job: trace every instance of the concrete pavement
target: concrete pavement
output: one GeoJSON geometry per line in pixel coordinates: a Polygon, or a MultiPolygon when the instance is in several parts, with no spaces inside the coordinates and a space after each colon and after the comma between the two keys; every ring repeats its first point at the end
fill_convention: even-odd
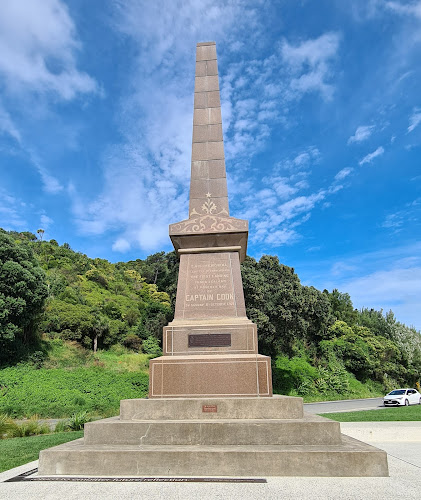
{"type": "Polygon", "coordinates": [[[5,483],[4,481],[21,473],[37,467],[37,461],[0,474],[0,500],[81,499],[137,499],[141,498],[156,499],[241,499],[241,500],[262,498],[267,499],[324,499],[358,500],[391,499],[401,495],[406,499],[419,499],[421,495],[421,422],[371,422],[360,425],[341,424],[343,432],[352,436],[361,435],[368,432],[370,424],[372,431],[377,429],[380,424],[388,424],[389,430],[383,429],[383,433],[374,432],[370,435],[374,440],[366,441],[386,451],[388,455],[390,478],[316,478],[296,477],[266,478],[267,483],[211,483],[129,482],[102,483],[98,482],[19,482],[5,483]],[[382,434],[385,438],[384,442],[376,441],[382,434]],[[400,436],[406,436],[405,440],[399,441],[400,436]],[[413,440],[407,440],[412,436],[413,440]]]}
{"type": "Polygon", "coordinates": [[[315,414],[355,411],[378,409],[384,408],[383,403],[383,397],[375,398],[356,399],[348,400],[328,401],[312,403],[304,403],[304,411],[315,414]]]}

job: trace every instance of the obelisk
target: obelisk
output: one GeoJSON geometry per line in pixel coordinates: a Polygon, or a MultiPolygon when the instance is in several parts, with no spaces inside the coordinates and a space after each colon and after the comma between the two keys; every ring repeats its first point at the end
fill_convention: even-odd
{"type": "Polygon", "coordinates": [[[150,361],[149,398],[210,397],[272,397],[271,367],[269,357],[258,354],[256,325],[247,318],[246,313],[240,267],[246,255],[248,228],[248,221],[230,217],[229,212],[216,50],[215,42],[197,43],[196,58],[189,219],[170,225],[169,234],[180,261],[180,266],[174,319],[163,331],[163,356],[150,361]]]}
{"type": "Polygon", "coordinates": [[[246,316],[239,262],[246,256],[247,222],[229,216],[225,174],[215,43],[209,42],[197,45],[191,188],[189,218],[170,227],[170,235],[180,259],[180,265],[175,318],[164,330],[162,357],[151,360],[149,398],[121,400],[119,416],[84,424],[84,438],[41,451],[38,472],[42,476],[94,476],[98,477],[139,476],[195,478],[201,477],[334,476],[388,476],[387,453],[341,434],[339,423],[314,415],[304,414],[302,398],[286,396],[271,398],[272,393],[270,358],[258,354],[256,327],[246,316]]]}

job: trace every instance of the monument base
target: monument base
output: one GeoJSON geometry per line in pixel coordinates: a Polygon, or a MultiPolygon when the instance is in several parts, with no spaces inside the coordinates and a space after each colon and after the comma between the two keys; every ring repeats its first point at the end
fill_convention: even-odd
{"type": "Polygon", "coordinates": [[[387,454],[383,451],[341,434],[339,423],[320,417],[303,413],[302,398],[274,397],[270,398],[215,398],[131,400],[121,400],[121,416],[85,424],[85,438],[40,452],[39,475],[118,476],[243,476],[255,477],[282,476],[356,476],[361,477],[388,476],[387,454]]]}
{"type": "Polygon", "coordinates": [[[150,373],[149,398],[214,397],[268,397],[272,396],[271,362],[270,357],[258,354],[223,354],[217,355],[164,356],[152,359],[150,363],[150,373]]]}

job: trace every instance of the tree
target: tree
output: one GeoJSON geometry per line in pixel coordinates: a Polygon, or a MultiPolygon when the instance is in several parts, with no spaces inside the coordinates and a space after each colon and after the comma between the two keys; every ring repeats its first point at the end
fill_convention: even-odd
{"type": "Polygon", "coordinates": [[[329,302],[323,294],[312,287],[303,287],[293,268],[280,264],[277,257],[264,255],[258,262],[248,256],[242,265],[242,274],[247,311],[249,318],[257,324],[259,336],[259,348],[262,353],[274,356],[281,353],[294,354],[298,343],[311,343],[314,337],[323,336],[332,322],[331,312],[329,302]]]}
{"type": "Polygon", "coordinates": [[[15,356],[23,348],[36,341],[37,323],[39,316],[43,309],[44,302],[48,292],[45,282],[45,274],[36,261],[30,248],[24,244],[18,244],[7,234],[0,232],[0,357],[2,361],[15,356]]]}
{"type": "Polygon", "coordinates": [[[358,311],[354,309],[349,293],[342,293],[335,289],[330,293],[326,289],[322,292],[329,300],[331,305],[333,314],[336,318],[336,320],[345,322],[349,325],[355,324],[357,320],[358,315],[358,311]]]}
{"type": "Polygon", "coordinates": [[[43,229],[39,229],[38,228],[37,233],[39,236],[40,241],[42,241],[45,231],[43,229]]]}

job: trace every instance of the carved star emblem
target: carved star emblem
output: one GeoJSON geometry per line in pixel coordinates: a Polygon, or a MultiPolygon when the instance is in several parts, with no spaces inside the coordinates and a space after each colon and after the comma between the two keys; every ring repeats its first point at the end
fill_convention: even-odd
{"type": "Polygon", "coordinates": [[[206,197],[209,198],[211,197],[211,193],[207,192],[209,193],[206,193],[206,197]]]}

